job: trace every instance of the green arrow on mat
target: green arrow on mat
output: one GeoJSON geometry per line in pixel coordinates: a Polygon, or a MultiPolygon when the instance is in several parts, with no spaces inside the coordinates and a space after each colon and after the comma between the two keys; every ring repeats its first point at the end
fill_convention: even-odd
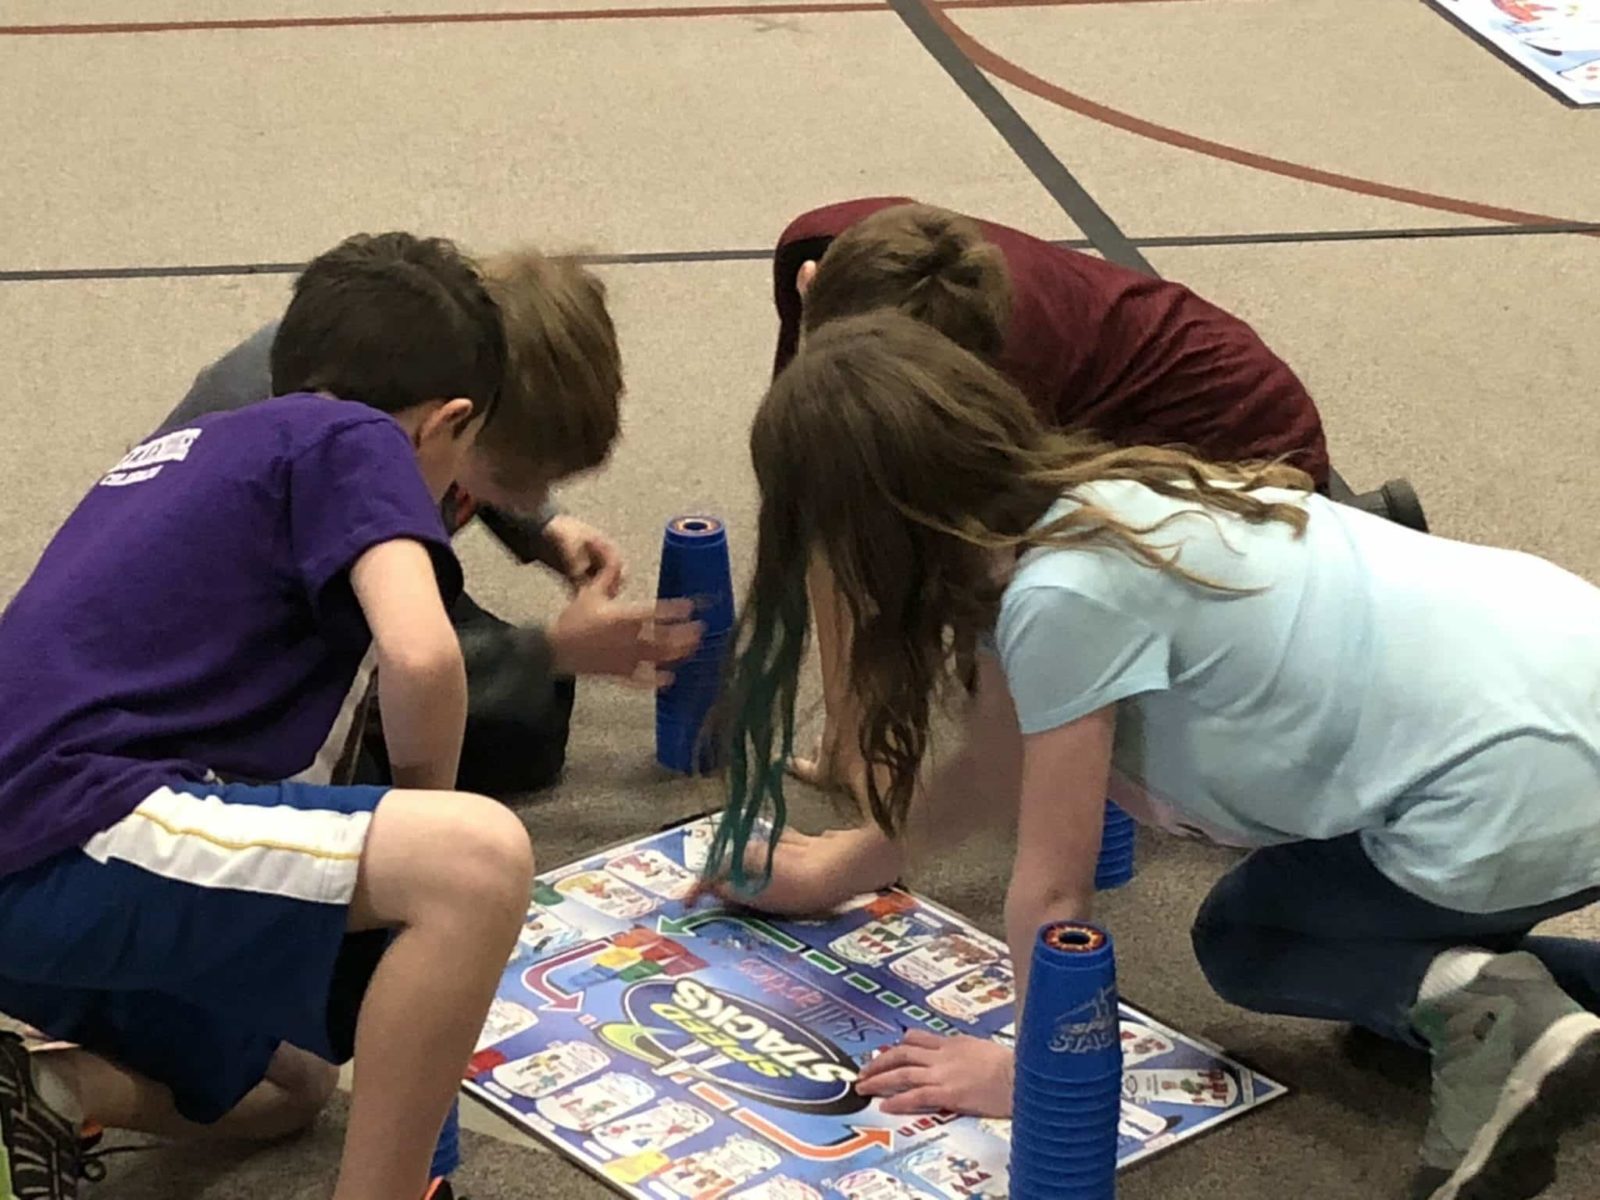
{"type": "Polygon", "coordinates": [[[662,917],[657,920],[657,932],[670,936],[692,936],[696,929],[715,922],[726,922],[739,925],[787,950],[796,951],[805,949],[801,943],[762,921],[723,910],[713,910],[708,912],[691,914],[676,918],[662,917]]]}

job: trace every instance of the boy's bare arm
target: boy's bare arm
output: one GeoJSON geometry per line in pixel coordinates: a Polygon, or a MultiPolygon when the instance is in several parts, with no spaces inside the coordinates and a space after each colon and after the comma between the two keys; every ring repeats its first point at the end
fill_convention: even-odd
{"type": "Polygon", "coordinates": [[[460,644],[440,596],[429,552],[418,542],[398,538],[372,547],[357,560],[351,571],[352,586],[370,628],[377,656],[379,699],[392,773],[396,787],[447,790],[455,788],[466,718],[467,684],[460,644]]]}

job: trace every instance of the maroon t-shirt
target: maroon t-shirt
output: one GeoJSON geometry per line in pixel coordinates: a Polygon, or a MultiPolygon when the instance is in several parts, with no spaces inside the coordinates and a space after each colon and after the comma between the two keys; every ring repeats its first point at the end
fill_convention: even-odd
{"type": "MultiPolygon", "coordinates": [[[[1286,456],[1325,489],[1330,466],[1319,414],[1300,380],[1248,325],[1176,283],[1162,280],[981,220],[981,231],[1005,254],[1015,297],[1001,368],[1028,397],[1042,418],[1059,427],[1083,427],[1120,445],[1184,445],[1210,460],[1229,461],[1286,456]]],[[[901,198],[871,198],[840,203],[802,214],[784,231],[774,255],[775,298],[781,325],[774,374],[792,358],[798,345],[802,307],[795,280],[802,263],[820,258],[831,239],[873,212],[908,201],[901,198]]]]}

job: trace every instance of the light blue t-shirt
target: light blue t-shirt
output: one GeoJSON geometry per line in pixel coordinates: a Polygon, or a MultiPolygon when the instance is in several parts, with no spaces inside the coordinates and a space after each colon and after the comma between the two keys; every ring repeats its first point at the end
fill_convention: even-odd
{"type": "Polygon", "coordinates": [[[1110,548],[1034,550],[1023,558],[1004,596],[994,639],[1024,733],[1040,733],[1120,701],[1114,765],[1152,802],[1144,815],[1237,845],[1255,846],[1360,833],[1374,864],[1402,888],[1460,911],[1497,911],[1545,902],[1600,885],[1600,589],[1535,556],[1430,537],[1313,495],[1262,493],[1306,508],[1310,522],[1302,538],[1283,522],[1256,525],[1124,482],[1106,482],[1078,493],[1138,529],[1173,519],[1146,539],[1204,578],[1253,592],[1238,594],[1200,588],[1110,548]]]}

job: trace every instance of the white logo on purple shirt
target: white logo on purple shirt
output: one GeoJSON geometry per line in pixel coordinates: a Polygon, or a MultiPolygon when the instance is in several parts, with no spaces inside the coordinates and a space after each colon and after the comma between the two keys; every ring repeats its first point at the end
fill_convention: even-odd
{"type": "Polygon", "coordinates": [[[143,482],[155,477],[166,463],[184,461],[203,430],[196,428],[175,431],[145,443],[130,451],[100,482],[100,486],[117,487],[143,482]]]}

